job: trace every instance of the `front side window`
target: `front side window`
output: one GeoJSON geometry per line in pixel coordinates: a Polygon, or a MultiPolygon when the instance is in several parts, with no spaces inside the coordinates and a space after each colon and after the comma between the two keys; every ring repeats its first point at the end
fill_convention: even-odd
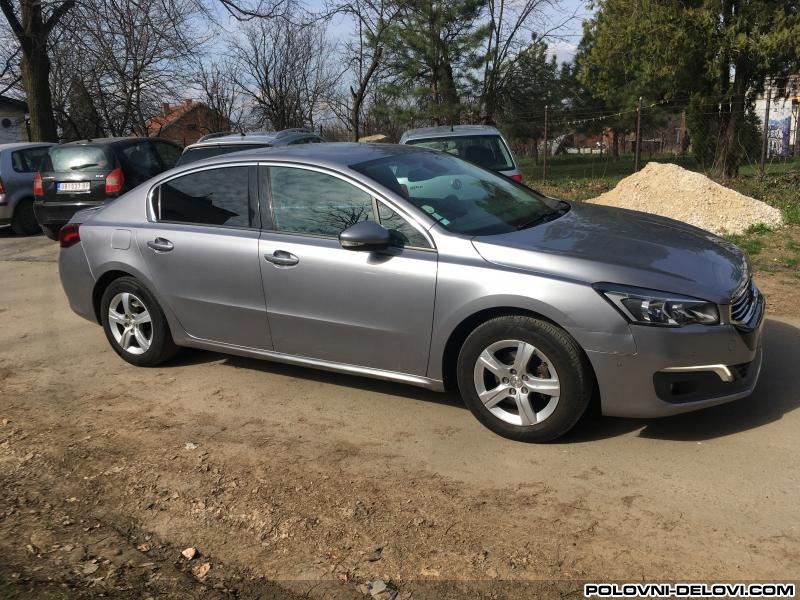
{"type": "Polygon", "coordinates": [[[394,210],[379,200],[378,205],[378,212],[381,225],[392,233],[392,236],[398,246],[409,246],[421,248],[431,248],[430,244],[422,234],[394,210]]]}
{"type": "Polygon", "coordinates": [[[301,168],[289,167],[270,167],[269,175],[273,214],[273,225],[275,230],[316,236],[335,237],[345,229],[358,222],[374,219],[371,196],[358,188],[334,176],[301,168]]]}
{"type": "Polygon", "coordinates": [[[478,135],[476,136],[458,136],[411,140],[407,144],[438,150],[464,159],[485,168],[498,171],[510,170],[515,168],[511,155],[502,139],[497,135],[478,135]]]}
{"type": "Polygon", "coordinates": [[[254,211],[250,209],[248,178],[248,166],[234,166],[200,171],[169,180],[160,186],[156,193],[155,211],[157,220],[171,222],[232,227],[253,227],[254,211]]]}
{"type": "Polygon", "coordinates": [[[45,146],[43,147],[33,148],[16,151],[12,153],[12,167],[15,172],[24,173],[31,173],[40,170],[44,159],[48,153],[49,147],[45,146]]]}
{"type": "Polygon", "coordinates": [[[531,190],[515,183],[503,176],[489,172],[465,161],[442,153],[420,151],[399,153],[371,161],[352,165],[353,169],[402,195],[412,204],[440,223],[447,230],[466,235],[489,235],[505,233],[530,227],[563,214],[566,205],[539,195],[531,190]]]}

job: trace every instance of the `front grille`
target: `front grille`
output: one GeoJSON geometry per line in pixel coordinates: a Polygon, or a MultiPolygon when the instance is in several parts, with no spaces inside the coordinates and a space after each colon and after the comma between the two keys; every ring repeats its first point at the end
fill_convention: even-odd
{"type": "Polygon", "coordinates": [[[730,307],[730,314],[731,322],[736,325],[748,326],[750,323],[756,311],[759,300],[759,292],[754,282],[751,277],[748,283],[741,292],[740,292],[732,299],[730,307]]]}

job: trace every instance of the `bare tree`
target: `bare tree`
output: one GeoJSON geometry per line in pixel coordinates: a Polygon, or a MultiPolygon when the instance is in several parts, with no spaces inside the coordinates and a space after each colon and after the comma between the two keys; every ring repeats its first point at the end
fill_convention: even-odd
{"type": "MultiPolygon", "coordinates": [[[[324,108],[326,99],[330,96],[338,78],[331,66],[332,48],[326,37],[325,27],[318,24],[312,27],[286,18],[253,20],[242,25],[241,34],[231,42],[232,58],[241,69],[236,81],[243,94],[253,105],[253,110],[261,125],[270,125],[277,130],[292,127],[313,126],[318,111],[324,108]]],[[[287,16],[296,11],[294,6],[289,6],[287,16]]]]}
{"type": "Polygon", "coordinates": [[[207,65],[201,62],[198,67],[196,75],[196,84],[202,96],[201,100],[209,107],[212,115],[212,120],[209,127],[210,132],[228,129],[238,130],[242,128],[244,117],[244,108],[241,90],[236,82],[240,78],[237,71],[237,67],[231,60],[213,60],[207,65]]]}
{"type": "MultiPolygon", "coordinates": [[[[546,20],[545,14],[551,13],[560,4],[560,0],[488,0],[486,6],[489,29],[489,34],[487,38],[479,101],[485,121],[493,121],[503,87],[511,66],[522,48],[530,43],[532,36],[539,39],[549,34],[551,30],[561,27],[563,23],[553,25],[546,20]]],[[[576,17],[574,15],[566,17],[567,21],[576,17]]]]}
{"type": "Polygon", "coordinates": [[[62,119],[71,121],[79,137],[89,134],[86,127],[112,135],[147,134],[146,120],[158,114],[165,98],[174,98],[185,87],[196,52],[204,39],[194,31],[192,18],[198,13],[194,0],[139,0],[135,3],[124,0],[83,0],[70,16],[68,26],[57,41],[54,53],[53,89],[59,93],[57,108],[62,119]]]}
{"type": "Polygon", "coordinates": [[[355,21],[355,39],[345,44],[345,56],[348,68],[352,76],[352,83],[349,87],[351,102],[349,108],[348,121],[356,142],[361,135],[361,124],[365,100],[383,65],[385,45],[390,26],[400,10],[400,3],[396,0],[334,0],[328,7],[329,14],[345,14],[355,21]]]}
{"type": "Polygon", "coordinates": [[[0,35],[0,94],[6,94],[10,92],[14,95],[18,95],[19,92],[24,93],[21,84],[21,76],[19,68],[19,57],[21,49],[16,38],[12,35],[0,35]]]}

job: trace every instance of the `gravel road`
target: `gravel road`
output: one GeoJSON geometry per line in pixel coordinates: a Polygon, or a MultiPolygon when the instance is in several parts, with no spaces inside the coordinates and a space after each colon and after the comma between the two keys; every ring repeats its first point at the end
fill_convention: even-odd
{"type": "Polygon", "coordinates": [[[361,585],[381,578],[400,591],[399,598],[578,597],[585,580],[788,580],[800,574],[800,467],[798,462],[800,317],[771,315],[765,330],[766,358],[761,382],[753,398],[698,413],[654,422],[605,418],[588,421],[559,444],[527,445],[504,440],[483,429],[456,398],[400,385],[190,350],[166,368],[139,369],[122,362],[107,345],[101,329],[71,314],[57,278],[56,245],[41,238],[18,239],[0,230],[0,598],[96,597],[249,598],[368,598],[361,585]],[[197,547],[199,556],[188,562],[179,551],[197,547]]]}

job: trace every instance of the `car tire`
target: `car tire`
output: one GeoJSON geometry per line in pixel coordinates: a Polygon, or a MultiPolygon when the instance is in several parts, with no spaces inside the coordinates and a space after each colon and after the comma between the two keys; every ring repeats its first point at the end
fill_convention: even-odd
{"type": "Polygon", "coordinates": [[[137,366],[148,367],[158,366],[173,357],[178,349],[173,340],[168,323],[162,309],[151,293],[134,277],[122,277],[113,281],[104,292],[100,303],[102,325],[107,338],[115,352],[126,361],[137,366]]]}
{"type": "Polygon", "coordinates": [[[62,226],[46,225],[42,225],[41,228],[42,231],[46,237],[52,240],[57,241],[59,240],[59,234],[62,226]]]}
{"type": "Polygon", "coordinates": [[[594,379],[592,369],[582,349],[567,332],[547,321],[522,315],[497,317],[481,324],[465,340],[459,353],[457,367],[458,386],[463,399],[474,416],[489,429],[506,438],[527,442],[544,442],[556,439],[571,429],[586,411],[592,396],[594,379]]]}
{"type": "Polygon", "coordinates": [[[30,236],[41,232],[41,228],[37,222],[33,207],[33,201],[30,199],[23,199],[17,205],[14,211],[11,226],[14,233],[21,236],[30,236]]]}

